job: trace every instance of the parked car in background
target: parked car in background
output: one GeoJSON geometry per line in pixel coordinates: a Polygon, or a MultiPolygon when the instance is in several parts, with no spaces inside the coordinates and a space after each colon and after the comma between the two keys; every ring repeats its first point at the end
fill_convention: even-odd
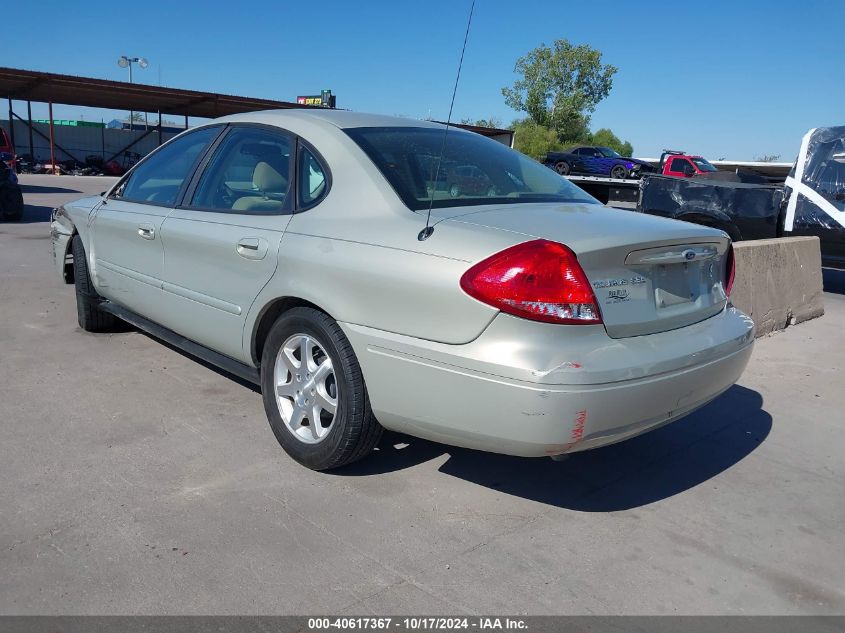
{"type": "Polygon", "coordinates": [[[654,172],[654,167],[649,163],[631,158],[622,157],[615,150],[606,147],[584,146],[578,146],[562,152],[549,152],[545,158],[544,164],[562,175],[579,174],[594,176],[604,176],[621,179],[630,178],[639,178],[642,174],[654,172]]]}
{"type": "Polygon", "coordinates": [[[24,207],[22,193],[17,176],[13,168],[9,166],[9,162],[14,166],[14,161],[11,155],[4,152],[0,152],[0,220],[5,220],[18,221],[22,219],[23,211],[24,207]]]}
{"type": "MultiPolygon", "coordinates": [[[[704,177],[682,178],[659,175],[649,175],[641,181],[637,210],[644,213],[690,222],[719,229],[727,233],[733,242],[751,239],[765,239],[778,237],[783,218],[782,206],[783,186],[767,183],[750,183],[720,178],[709,179],[704,177]]],[[[726,176],[736,176],[730,172],[717,172],[726,176]]]]}
{"type": "Polygon", "coordinates": [[[698,409],[734,384],[747,364],[753,346],[753,323],[728,302],[734,271],[730,240],[711,228],[607,208],[562,177],[494,140],[434,123],[332,110],[284,110],[229,116],[186,131],[151,153],[101,196],[79,199],[55,210],[52,225],[53,253],[58,274],[75,283],[79,325],[86,331],[106,331],[118,317],[261,386],[265,410],[275,437],[292,458],[314,470],[336,468],[369,454],[384,428],[450,444],[521,456],[550,456],[612,444],[658,427],[698,409]],[[439,165],[472,166],[495,186],[494,196],[483,187],[465,188],[454,194],[440,189],[439,165]]]}
{"type": "Polygon", "coordinates": [[[451,197],[457,197],[462,194],[496,196],[496,188],[494,184],[483,170],[474,165],[463,165],[455,167],[448,172],[447,180],[448,188],[451,197]]]}

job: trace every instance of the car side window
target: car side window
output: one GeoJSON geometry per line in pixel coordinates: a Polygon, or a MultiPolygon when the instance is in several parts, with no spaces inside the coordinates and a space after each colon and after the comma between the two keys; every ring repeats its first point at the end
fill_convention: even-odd
{"type": "Polygon", "coordinates": [[[132,170],[128,177],[115,192],[114,196],[128,201],[149,203],[162,206],[173,206],[184,181],[191,173],[198,158],[205,148],[220,132],[220,126],[212,126],[190,132],[163,146],[132,170]]]}
{"type": "Polygon", "coordinates": [[[299,153],[298,198],[298,203],[300,207],[307,207],[316,203],[326,191],[327,183],[326,173],[324,168],[314,155],[305,146],[300,146],[299,153]]]}
{"type": "Polygon", "coordinates": [[[814,189],[835,206],[839,211],[845,211],[845,165],[835,160],[830,159],[824,161],[820,166],[816,173],[810,173],[815,183],[814,189]]]}
{"type": "Polygon", "coordinates": [[[682,173],[686,173],[692,170],[687,160],[683,158],[673,158],[671,164],[670,171],[682,173]]]}
{"type": "Polygon", "coordinates": [[[282,213],[287,207],[291,175],[292,138],[283,132],[254,127],[233,127],[222,141],[205,169],[189,206],[202,209],[258,214],[271,214],[282,213]]]}

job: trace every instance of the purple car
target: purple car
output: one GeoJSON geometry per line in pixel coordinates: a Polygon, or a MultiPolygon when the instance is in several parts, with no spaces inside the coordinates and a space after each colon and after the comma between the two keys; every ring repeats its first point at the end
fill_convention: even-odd
{"type": "Polygon", "coordinates": [[[584,146],[578,146],[563,152],[548,152],[544,164],[562,175],[577,174],[596,176],[605,176],[622,179],[629,178],[639,178],[642,174],[655,172],[653,166],[648,163],[634,159],[620,156],[616,151],[606,147],[584,146]]]}

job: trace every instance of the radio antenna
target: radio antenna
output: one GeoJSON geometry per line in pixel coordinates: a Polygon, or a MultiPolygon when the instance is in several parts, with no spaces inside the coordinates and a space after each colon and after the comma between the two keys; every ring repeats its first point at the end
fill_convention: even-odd
{"type": "Polygon", "coordinates": [[[442,139],[440,154],[437,161],[431,191],[430,199],[425,228],[418,235],[418,240],[423,241],[429,238],[435,229],[430,224],[430,220],[437,180],[439,176],[440,169],[445,150],[447,136],[449,129],[454,104],[463,62],[475,4],[475,0],[472,0],[471,6],[468,18],[464,40],[455,81],[447,120],[442,139]]]}

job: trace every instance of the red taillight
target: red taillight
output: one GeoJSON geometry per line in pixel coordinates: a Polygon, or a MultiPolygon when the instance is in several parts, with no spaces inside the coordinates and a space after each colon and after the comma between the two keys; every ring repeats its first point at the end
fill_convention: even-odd
{"type": "Polygon", "coordinates": [[[728,249],[726,265],[725,280],[725,292],[726,296],[730,296],[735,277],[735,260],[733,247],[731,243],[728,249]]]}
{"type": "Polygon", "coordinates": [[[564,245],[546,240],[536,240],[517,245],[500,252],[476,264],[462,276],[460,283],[464,291],[471,296],[504,312],[529,319],[562,324],[597,324],[602,322],[595,295],[574,253],[564,245]]]}

